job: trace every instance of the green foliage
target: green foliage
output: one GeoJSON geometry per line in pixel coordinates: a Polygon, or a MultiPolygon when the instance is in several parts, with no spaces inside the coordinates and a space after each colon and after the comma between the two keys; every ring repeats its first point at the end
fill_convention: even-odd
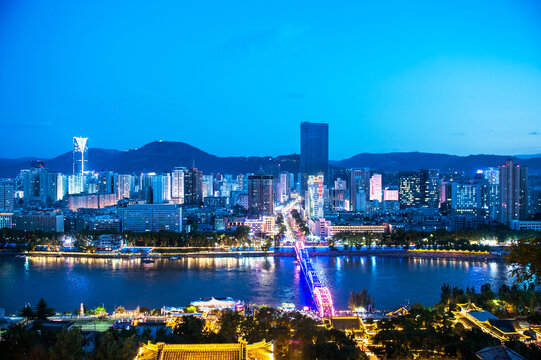
{"type": "Polygon", "coordinates": [[[26,325],[20,324],[13,324],[8,327],[5,333],[3,333],[0,342],[0,359],[11,359],[15,360],[32,359],[47,359],[47,353],[40,336],[36,331],[27,330],[26,325]]]}
{"type": "Polygon", "coordinates": [[[151,313],[151,309],[148,307],[144,306],[139,308],[141,309],[139,310],[141,314],[149,314],[151,313]]]}
{"type": "Polygon", "coordinates": [[[68,330],[67,328],[63,328],[61,332],[56,336],[56,342],[54,346],[50,349],[50,360],[66,360],[70,359],[77,360],[82,360],[84,357],[84,352],[82,348],[84,338],[79,329],[74,329],[68,330]]]}
{"type": "Polygon", "coordinates": [[[86,359],[91,360],[132,360],[137,353],[139,345],[139,337],[133,332],[116,332],[110,329],[109,331],[99,334],[95,340],[95,346],[92,352],[87,355],[86,359]]]}
{"type": "Polygon", "coordinates": [[[368,293],[368,289],[363,289],[361,292],[357,293],[350,291],[350,295],[348,301],[348,306],[352,311],[356,311],[356,309],[362,308],[366,310],[370,304],[374,308],[374,301],[372,297],[368,293]]]}
{"type": "Polygon", "coordinates": [[[506,262],[511,268],[511,273],[515,279],[515,283],[528,282],[534,282],[537,284],[541,284],[541,236],[534,237],[533,236],[519,239],[513,243],[506,257],[506,262]]]}
{"type": "Polygon", "coordinates": [[[441,289],[440,304],[445,306],[454,307],[460,303],[471,302],[484,309],[500,317],[510,317],[520,315],[531,315],[536,314],[536,309],[541,306],[541,292],[536,292],[533,285],[520,287],[516,285],[510,287],[504,284],[498,290],[498,292],[494,292],[489,283],[481,285],[480,292],[476,292],[475,288],[471,288],[467,287],[465,291],[456,287],[451,288],[450,284],[443,284],[441,289]]]}

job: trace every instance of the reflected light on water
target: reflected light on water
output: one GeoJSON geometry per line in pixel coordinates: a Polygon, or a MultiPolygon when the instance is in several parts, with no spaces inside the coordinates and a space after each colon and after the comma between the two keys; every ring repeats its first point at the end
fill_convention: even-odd
{"type": "MultiPolygon", "coordinates": [[[[71,310],[81,304],[98,305],[103,302],[110,307],[118,303],[133,309],[136,305],[155,307],[166,305],[181,306],[201,297],[216,296],[230,296],[250,302],[254,301],[278,306],[283,302],[293,302],[299,307],[311,301],[305,292],[306,285],[294,258],[274,258],[246,257],[158,259],[153,263],[143,263],[138,259],[66,258],[41,256],[21,258],[0,258],[0,302],[8,313],[16,312],[24,300],[36,303],[42,296],[56,309],[71,310]]],[[[474,286],[478,289],[483,284],[489,282],[495,287],[507,280],[505,265],[500,263],[466,262],[444,259],[427,259],[349,256],[345,257],[314,257],[314,265],[320,273],[323,281],[330,287],[334,301],[339,309],[346,309],[349,290],[360,291],[365,287],[375,299],[377,308],[386,309],[403,303],[405,298],[430,306],[439,301],[441,284],[445,282],[462,288],[474,286]]]]}

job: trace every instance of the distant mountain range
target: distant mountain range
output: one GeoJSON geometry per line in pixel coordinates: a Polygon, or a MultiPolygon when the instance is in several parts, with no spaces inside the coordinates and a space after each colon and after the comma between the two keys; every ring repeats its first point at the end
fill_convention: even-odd
{"type": "MultiPolygon", "coordinates": [[[[194,166],[206,173],[228,173],[233,174],[255,172],[262,169],[268,172],[276,173],[280,171],[299,172],[300,158],[298,154],[273,157],[269,156],[261,157],[221,157],[210,154],[183,142],[170,142],[162,141],[149,143],[140,148],[124,151],[95,148],[89,149],[89,168],[97,171],[109,170],[121,173],[160,172],[170,171],[177,166],[190,167],[194,166]]],[[[454,155],[410,152],[408,153],[386,153],[382,154],[362,153],[347,159],[330,162],[331,166],[340,168],[368,167],[381,171],[392,171],[409,170],[423,168],[438,169],[442,172],[463,171],[471,174],[479,168],[502,165],[506,159],[511,158],[518,163],[528,166],[531,173],[541,173],[541,155],[515,156],[483,155],[458,156],[454,155]]],[[[28,158],[12,159],[0,158],[0,177],[15,177],[22,169],[29,168],[31,160],[44,160],[48,169],[68,174],[72,173],[72,152],[68,152],[57,157],[50,159],[28,158]]]]}
{"type": "Polygon", "coordinates": [[[378,170],[385,171],[396,171],[418,169],[438,169],[443,173],[447,173],[457,171],[463,171],[467,173],[473,173],[480,168],[489,167],[496,167],[505,163],[506,159],[513,159],[514,162],[529,167],[529,171],[533,174],[541,172],[541,156],[535,157],[522,158],[515,156],[491,155],[476,155],[462,156],[443,154],[412,152],[405,153],[386,153],[382,154],[362,153],[341,161],[331,161],[332,165],[342,168],[367,167],[378,170]]]}

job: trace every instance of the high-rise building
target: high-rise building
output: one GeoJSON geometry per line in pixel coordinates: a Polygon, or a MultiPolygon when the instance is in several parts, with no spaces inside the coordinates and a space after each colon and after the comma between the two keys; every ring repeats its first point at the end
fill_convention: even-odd
{"type": "Polygon", "coordinates": [[[527,167],[522,167],[513,163],[512,159],[506,161],[506,164],[499,166],[500,173],[499,176],[501,203],[500,221],[504,224],[510,225],[513,220],[528,220],[528,188],[527,184],[528,180],[528,172],[527,167]]]}
{"type": "Polygon", "coordinates": [[[184,183],[184,204],[191,205],[200,205],[203,203],[202,184],[203,173],[196,168],[191,168],[185,172],[184,183]]]}
{"type": "Polygon", "coordinates": [[[267,215],[274,216],[274,201],[273,176],[259,174],[261,175],[252,175],[248,177],[248,214],[250,218],[258,218],[267,215]]]}
{"type": "Polygon", "coordinates": [[[324,179],[323,175],[309,175],[308,178],[307,189],[305,198],[306,204],[306,208],[309,217],[317,219],[324,218],[324,179]]]}
{"type": "Polygon", "coordinates": [[[366,168],[362,169],[352,169],[350,172],[350,201],[351,211],[359,211],[363,210],[363,205],[367,199],[369,195],[370,189],[370,181],[371,173],[370,168],[366,168]]]}
{"type": "Polygon", "coordinates": [[[329,126],[325,123],[319,123],[301,122],[301,155],[300,159],[301,181],[301,191],[306,190],[307,181],[309,175],[323,175],[326,180],[328,176],[328,165],[329,161],[328,154],[328,134],[329,126]]]}
{"type": "Polygon", "coordinates": [[[145,201],[149,204],[153,202],[153,187],[152,189],[153,181],[153,177],[157,175],[153,172],[149,173],[142,173],[139,177],[139,191],[138,195],[139,199],[145,201]]]}
{"type": "Polygon", "coordinates": [[[171,178],[169,173],[164,174],[159,174],[153,177],[152,184],[153,204],[159,204],[168,203],[171,198],[171,178]]]}
{"type": "Polygon", "coordinates": [[[68,194],[76,194],[83,193],[87,189],[88,181],[87,177],[83,174],[76,174],[68,176],[68,194]]]}
{"type": "Polygon", "coordinates": [[[408,207],[412,207],[419,206],[420,202],[420,179],[419,172],[415,171],[400,171],[399,174],[399,200],[401,208],[408,207]]]}
{"type": "Polygon", "coordinates": [[[59,200],[57,187],[58,181],[58,173],[51,172],[46,169],[43,162],[36,162],[31,169],[21,171],[24,199],[23,197],[25,203],[39,203],[42,205],[50,205],[59,200]]]}
{"type": "Polygon", "coordinates": [[[88,138],[78,137],[74,137],[73,140],[74,145],[73,156],[73,175],[79,175],[84,173],[89,170],[87,169],[88,165],[88,151],[87,142],[88,138]]]}
{"type": "Polygon", "coordinates": [[[116,192],[118,200],[123,199],[130,199],[134,190],[134,180],[132,175],[126,174],[119,174],[116,181],[117,187],[116,192]]]}
{"type": "Polygon", "coordinates": [[[420,202],[419,206],[426,207],[437,208],[439,205],[439,194],[440,186],[439,171],[431,169],[432,170],[422,169],[419,172],[419,180],[420,202]]]}
{"type": "Polygon", "coordinates": [[[380,174],[373,174],[370,179],[370,201],[375,201],[382,202],[382,175],[380,174]]]}
{"type": "Polygon", "coordinates": [[[500,216],[499,214],[501,206],[500,197],[500,186],[499,182],[500,178],[500,172],[498,168],[492,167],[482,169],[481,173],[488,182],[487,207],[488,214],[487,215],[488,218],[494,221],[500,220],[500,216]]]}
{"type": "Polygon", "coordinates": [[[15,206],[15,186],[12,184],[6,183],[4,184],[0,184],[0,210],[9,211],[10,211],[14,210],[15,206]]]}
{"type": "Polygon", "coordinates": [[[176,167],[171,174],[171,199],[173,203],[178,204],[184,204],[184,178],[186,169],[182,167],[176,167]]]}
{"type": "Polygon", "coordinates": [[[98,192],[103,193],[115,193],[117,190],[116,180],[115,173],[111,171],[103,171],[99,173],[98,178],[98,192]]]}
{"type": "Polygon", "coordinates": [[[276,183],[276,191],[275,193],[277,202],[281,203],[286,202],[289,198],[290,193],[291,189],[290,182],[289,184],[290,178],[289,173],[285,172],[281,172],[279,175],[278,180],[276,183]]]}

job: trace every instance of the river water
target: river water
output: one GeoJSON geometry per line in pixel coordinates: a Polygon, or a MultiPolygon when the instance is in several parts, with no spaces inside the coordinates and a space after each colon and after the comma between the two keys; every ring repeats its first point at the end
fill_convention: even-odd
{"type": "MultiPolygon", "coordinates": [[[[119,305],[131,310],[138,305],[153,308],[165,306],[185,306],[191,301],[203,297],[218,297],[229,296],[251,303],[279,306],[283,302],[294,303],[298,308],[305,305],[313,306],[309,293],[297,263],[293,257],[187,258],[176,260],[158,259],[155,263],[145,264],[138,260],[43,257],[30,257],[24,258],[0,257],[0,307],[6,308],[6,314],[12,314],[20,310],[26,302],[35,305],[41,296],[58,311],[72,311],[79,308],[82,301],[89,309],[104,304],[109,311],[119,305]]],[[[382,257],[321,257],[313,257],[314,266],[319,270],[321,277],[330,289],[337,309],[346,309],[349,290],[360,291],[365,287],[375,300],[375,307],[381,309],[393,309],[403,304],[419,302],[429,306],[439,302],[441,283],[448,283],[457,287],[475,286],[478,292],[481,285],[488,282],[495,287],[508,281],[506,265],[501,263],[382,257]]]]}

